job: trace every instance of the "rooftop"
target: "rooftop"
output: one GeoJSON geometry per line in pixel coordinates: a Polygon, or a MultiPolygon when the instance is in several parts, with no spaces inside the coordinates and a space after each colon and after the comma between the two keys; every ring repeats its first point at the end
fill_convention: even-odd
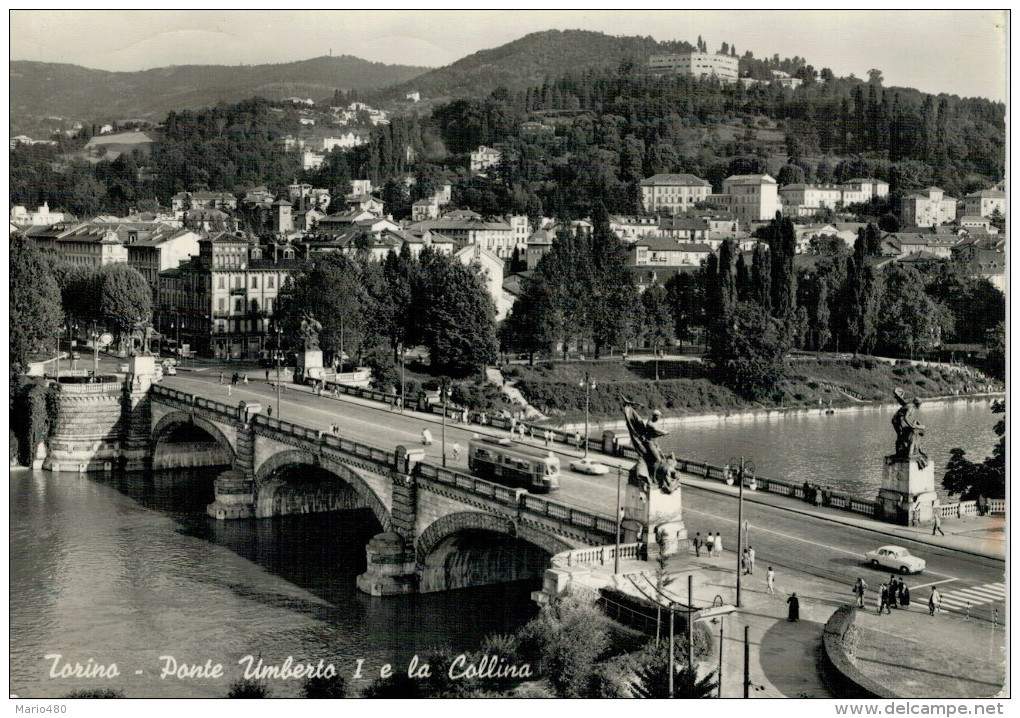
{"type": "Polygon", "coordinates": [[[693,175],[684,173],[685,174],[657,174],[640,181],[640,186],[698,186],[709,187],[711,186],[709,182],[693,175]]]}

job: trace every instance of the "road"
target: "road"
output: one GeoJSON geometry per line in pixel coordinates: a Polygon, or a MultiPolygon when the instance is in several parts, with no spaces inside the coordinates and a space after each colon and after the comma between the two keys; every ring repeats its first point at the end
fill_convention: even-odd
{"type": "MultiPolygon", "coordinates": [[[[863,554],[889,542],[901,545],[928,562],[923,574],[906,578],[914,601],[926,601],[932,585],[938,585],[947,609],[965,613],[969,601],[973,618],[991,620],[996,609],[1000,623],[1004,618],[1004,562],[891,536],[879,530],[846,526],[780,507],[744,501],[744,518],[749,528],[749,541],[756,551],[756,570],[763,574],[769,564],[781,571],[796,571],[846,584],[847,601],[853,581],[860,575],[873,590],[890,574],[864,565],[863,554]]],[[[276,412],[276,389],[265,381],[265,370],[249,371],[250,382],[231,388],[218,384],[219,368],[183,372],[163,380],[165,386],[230,403],[252,398],[274,407],[274,415],[301,425],[326,430],[339,423],[341,436],[387,449],[399,444],[425,449],[427,461],[442,463],[440,419],[412,413],[402,414],[371,402],[347,398],[318,397],[293,387],[281,393],[281,412],[276,412]],[[421,431],[428,427],[436,443],[422,448],[421,431]]],[[[578,474],[567,469],[568,462],[581,454],[559,444],[551,447],[561,459],[560,489],[550,497],[572,506],[608,515],[614,514],[617,486],[616,459],[598,458],[614,468],[609,475],[598,477],[578,474]]],[[[734,497],[689,484],[684,489],[684,519],[690,533],[720,532],[726,549],[736,549],[737,502],[734,497]]],[[[466,471],[466,442],[476,434],[507,435],[490,427],[465,426],[447,421],[448,466],[466,471]],[[459,443],[462,450],[459,460],[452,457],[452,444],[459,443]]],[[[527,443],[542,445],[541,440],[533,439],[527,443]]]]}

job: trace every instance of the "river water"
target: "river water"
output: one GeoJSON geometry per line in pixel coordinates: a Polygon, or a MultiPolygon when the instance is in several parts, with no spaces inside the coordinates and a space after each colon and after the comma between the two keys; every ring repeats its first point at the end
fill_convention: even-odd
{"type": "MultiPolygon", "coordinates": [[[[332,663],[348,680],[354,675],[357,659],[364,659],[362,680],[347,683],[360,689],[386,662],[403,671],[414,654],[445,646],[457,650],[475,649],[487,634],[512,631],[538,612],[529,595],[534,585],[511,584],[416,596],[373,598],[358,592],[354,578],[365,569],[364,545],[380,528],[369,510],[219,523],[204,515],[216,471],[190,470],[102,479],[21,469],[11,471],[10,584],[11,691],[22,697],[58,697],[81,688],[114,687],[131,697],[221,697],[244,670],[237,662],[248,653],[276,665],[286,660],[332,663]],[[61,654],[67,662],[117,664],[119,678],[50,678],[48,654],[61,654]],[[222,663],[223,679],[159,680],[162,655],[173,655],[179,663],[222,663]]],[[[275,696],[298,696],[301,680],[270,682],[275,696]]]]}
{"type": "MultiPolygon", "coordinates": [[[[374,598],[358,593],[354,578],[365,569],[364,545],[380,528],[368,510],[220,523],[205,517],[205,506],[212,501],[213,470],[179,470],[152,474],[93,478],[20,469],[10,474],[10,603],[11,691],[19,696],[58,697],[80,688],[114,687],[133,697],[220,697],[243,672],[237,661],[248,654],[279,665],[290,655],[297,661],[330,662],[349,680],[362,658],[364,678],[352,683],[358,690],[387,662],[400,671],[414,655],[435,648],[474,649],[485,635],[513,630],[537,612],[528,595],[533,585],[512,584],[418,596],[374,598]],[[119,678],[50,678],[48,654],[60,654],[67,663],[117,663],[119,678]],[[164,654],[187,664],[222,663],[222,679],[159,679],[164,654]]],[[[889,407],[853,413],[732,420],[676,425],[668,439],[676,453],[720,464],[741,453],[754,461],[759,474],[799,483],[807,479],[871,499],[881,480],[882,456],[893,449],[889,407]]],[[[972,458],[983,459],[995,442],[990,402],[925,403],[920,416],[929,429],[922,445],[934,459],[939,479],[952,446],[965,447],[972,458]]],[[[276,696],[298,696],[301,681],[277,681],[271,687],[276,696]]]]}
{"type": "MultiPolygon", "coordinates": [[[[808,481],[860,498],[874,499],[881,485],[884,456],[894,452],[896,435],[890,424],[895,407],[885,406],[827,415],[801,413],[676,423],[662,441],[664,448],[680,456],[719,465],[741,456],[754,463],[756,474],[796,484],[808,481]]],[[[926,427],[925,435],[918,443],[935,464],[936,488],[941,492],[941,481],[951,450],[956,447],[964,448],[972,461],[979,461],[988,456],[997,440],[992,428],[1000,416],[991,413],[991,400],[924,402],[918,412],[918,418],[926,427]]]]}

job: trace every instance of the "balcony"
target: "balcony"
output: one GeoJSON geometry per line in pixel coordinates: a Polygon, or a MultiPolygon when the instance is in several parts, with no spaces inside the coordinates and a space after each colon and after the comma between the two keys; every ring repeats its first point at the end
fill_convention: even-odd
{"type": "Polygon", "coordinates": [[[246,295],[247,289],[243,287],[234,287],[229,290],[229,295],[246,295]]]}

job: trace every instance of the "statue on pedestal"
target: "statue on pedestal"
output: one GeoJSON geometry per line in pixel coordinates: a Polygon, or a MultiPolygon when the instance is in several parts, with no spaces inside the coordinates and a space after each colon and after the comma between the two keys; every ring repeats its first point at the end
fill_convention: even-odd
{"type": "Polygon", "coordinates": [[[891,422],[897,435],[896,442],[896,450],[892,457],[899,459],[916,461],[919,469],[924,469],[927,465],[929,460],[926,454],[919,447],[918,438],[924,435],[924,425],[919,422],[914,415],[915,411],[921,404],[920,399],[907,400],[902,389],[896,387],[894,395],[900,407],[892,418],[891,422]]]}
{"type": "Polygon", "coordinates": [[[647,492],[652,482],[665,494],[671,494],[681,485],[675,455],[665,457],[655,440],[669,433],[656,426],[661,414],[658,410],[653,411],[651,419],[646,421],[634,410],[634,402],[621,396],[624,406],[625,420],[632,443],[640,458],[634,469],[641,488],[647,492]]]}
{"type": "Polygon", "coordinates": [[[322,329],[322,325],[310,314],[306,314],[302,320],[300,326],[304,349],[306,351],[317,351],[320,349],[319,342],[319,334],[322,329]]]}

